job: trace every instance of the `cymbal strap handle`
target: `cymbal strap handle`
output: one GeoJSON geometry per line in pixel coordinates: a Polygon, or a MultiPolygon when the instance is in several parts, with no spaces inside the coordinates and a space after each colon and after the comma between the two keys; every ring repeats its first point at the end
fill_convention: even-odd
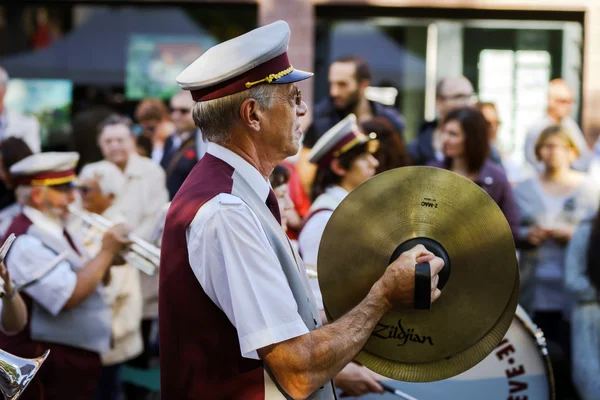
{"type": "Polygon", "coordinates": [[[415,285],[414,308],[416,309],[431,310],[431,268],[429,262],[427,262],[415,265],[415,285]]]}

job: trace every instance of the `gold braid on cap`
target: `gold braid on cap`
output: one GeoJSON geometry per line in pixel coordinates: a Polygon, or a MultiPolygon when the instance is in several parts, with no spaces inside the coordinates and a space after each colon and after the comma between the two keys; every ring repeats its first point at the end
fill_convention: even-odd
{"type": "Polygon", "coordinates": [[[245,84],[246,88],[249,88],[253,86],[264,82],[271,83],[271,81],[278,79],[289,74],[294,70],[293,66],[290,66],[290,67],[278,73],[268,75],[267,77],[257,81],[251,82],[246,82],[245,84]]]}
{"type": "Polygon", "coordinates": [[[75,175],[70,176],[54,178],[38,179],[31,180],[31,186],[53,186],[62,185],[68,183],[69,183],[75,180],[75,175]]]}

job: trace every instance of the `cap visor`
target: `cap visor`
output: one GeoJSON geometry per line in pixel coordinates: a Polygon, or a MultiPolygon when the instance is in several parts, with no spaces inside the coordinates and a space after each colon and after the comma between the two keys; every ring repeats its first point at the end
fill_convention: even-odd
{"type": "Polygon", "coordinates": [[[272,83],[282,84],[298,82],[309,78],[313,76],[314,74],[313,73],[295,69],[292,72],[276,80],[273,80],[272,83]]]}

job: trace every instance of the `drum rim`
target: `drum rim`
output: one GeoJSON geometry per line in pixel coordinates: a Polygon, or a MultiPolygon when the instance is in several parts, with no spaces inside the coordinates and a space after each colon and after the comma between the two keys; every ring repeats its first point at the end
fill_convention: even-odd
{"type": "Polygon", "coordinates": [[[547,347],[545,343],[545,336],[543,332],[533,321],[526,311],[519,305],[515,312],[515,316],[527,332],[535,339],[538,349],[542,349],[546,351],[541,353],[548,376],[548,385],[550,397],[550,400],[557,400],[556,397],[555,381],[554,374],[550,358],[548,354],[547,347]],[[531,322],[525,320],[516,312],[520,309],[529,318],[531,322]],[[543,344],[540,340],[540,337],[544,339],[543,344]]]}

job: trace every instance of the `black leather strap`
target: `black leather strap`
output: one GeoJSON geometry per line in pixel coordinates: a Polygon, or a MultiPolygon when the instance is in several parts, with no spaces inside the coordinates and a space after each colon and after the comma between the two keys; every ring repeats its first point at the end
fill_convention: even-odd
{"type": "Polygon", "coordinates": [[[415,268],[415,286],[414,309],[420,309],[429,310],[431,307],[431,268],[429,262],[424,262],[426,263],[417,264],[415,268]]]}

